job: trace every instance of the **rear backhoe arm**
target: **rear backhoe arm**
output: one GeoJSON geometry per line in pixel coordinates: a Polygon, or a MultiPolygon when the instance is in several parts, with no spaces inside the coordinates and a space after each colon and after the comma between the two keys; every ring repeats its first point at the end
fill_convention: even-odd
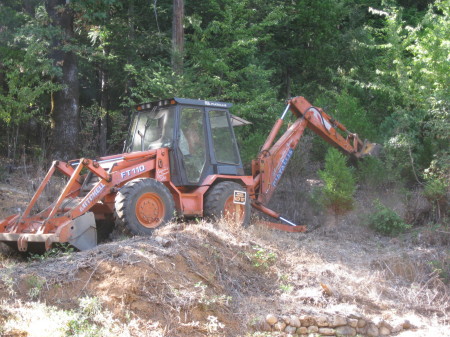
{"type": "Polygon", "coordinates": [[[347,153],[353,155],[358,158],[372,154],[378,147],[375,143],[362,142],[357,134],[349,132],[343,125],[324,112],[321,108],[312,106],[304,97],[299,96],[289,100],[287,106],[282,115],[277,121],[271,131],[258,156],[252,163],[252,175],[254,179],[254,186],[255,196],[252,202],[252,206],[261,211],[292,226],[299,227],[298,231],[305,230],[304,226],[297,226],[265,206],[270,200],[281,177],[294,151],[304,132],[305,128],[309,128],[329,143],[347,153]],[[286,115],[289,109],[297,119],[275,143],[276,137],[280,130],[286,115]],[[345,133],[345,137],[340,134],[345,133]]]}

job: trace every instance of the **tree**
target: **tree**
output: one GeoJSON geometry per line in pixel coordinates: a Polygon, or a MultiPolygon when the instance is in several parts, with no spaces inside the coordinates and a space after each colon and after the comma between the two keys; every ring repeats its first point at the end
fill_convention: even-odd
{"type": "Polygon", "coordinates": [[[72,42],[74,35],[73,25],[74,21],[74,14],[66,0],[46,0],[45,7],[50,20],[50,25],[56,29],[57,33],[53,38],[50,54],[53,61],[53,66],[61,68],[61,76],[54,76],[54,82],[62,86],[62,89],[52,93],[51,115],[52,121],[52,157],[56,159],[67,160],[76,158],[78,154],[78,138],[80,129],[79,124],[79,85],[77,59],[75,53],[71,48],[72,42]]]}
{"type": "Polygon", "coordinates": [[[179,75],[183,72],[184,43],[184,0],[173,0],[173,13],[172,36],[172,66],[175,73],[179,75]]]}
{"type": "Polygon", "coordinates": [[[318,172],[321,179],[323,180],[324,184],[320,191],[319,201],[324,208],[332,215],[334,216],[334,221],[336,224],[338,215],[344,214],[353,208],[354,199],[354,195],[356,188],[356,182],[351,168],[346,165],[347,158],[336,149],[330,147],[325,157],[325,168],[318,172]]]}

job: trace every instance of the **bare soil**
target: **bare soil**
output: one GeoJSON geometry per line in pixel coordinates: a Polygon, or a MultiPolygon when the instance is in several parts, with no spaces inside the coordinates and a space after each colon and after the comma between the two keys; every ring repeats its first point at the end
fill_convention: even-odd
{"type": "MultiPolygon", "coordinates": [[[[0,258],[0,336],[43,336],[42,328],[36,328],[35,321],[44,320],[40,305],[51,309],[53,321],[57,312],[69,313],[79,310],[81,298],[97,298],[110,320],[122,328],[116,336],[241,336],[254,334],[253,323],[271,313],[277,315],[335,313],[349,314],[356,313],[372,318],[381,318],[393,323],[407,319],[417,328],[402,332],[399,336],[450,336],[450,305],[449,280],[439,267],[449,266],[449,240],[440,240],[432,246],[423,231],[415,230],[396,238],[378,236],[362,225],[358,225],[360,210],[356,209],[353,214],[341,219],[335,229],[326,231],[319,224],[306,233],[287,233],[268,229],[255,218],[248,229],[237,228],[231,223],[210,224],[205,222],[175,223],[157,230],[153,237],[123,237],[90,250],[30,261],[2,247],[0,258]],[[12,321],[19,322],[12,328],[12,321]]],[[[17,178],[18,184],[0,183],[0,219],[25,206],[30,197],[27,191],[27,183],[17,178]]],[[[67,328],[63,326],[46,335],[68,335],[67,328]]],[[[106,319],[95,324],[105,326],[109,324],[106,319]]]]}

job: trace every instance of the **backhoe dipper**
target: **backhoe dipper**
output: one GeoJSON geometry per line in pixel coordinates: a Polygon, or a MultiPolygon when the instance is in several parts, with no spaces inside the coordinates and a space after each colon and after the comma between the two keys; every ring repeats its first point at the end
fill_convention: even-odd
{"type": "Polygon", "coordinates": [[[95,160],[84,158],[67,162],[54,161],[45,177],[23,213],[12,215],[0,221],[0,241],[17,247],[19,251],[28,251],[39,245],[49,249],[55,243],[69,243],[82,251],[97,246],[97,223],[110,221],[126,227],[135,235],[150,235],[154,229],[170,221],[176,214],[188,217],[204,217],[215,218],[226,216],[243,225],[249,224],[250,206],[285,223],[271,225],[277,228],[290,231],[306,231],[305,226],[298,226],[266,207],[306,127],[312,130],[332,145],[349,154],[359,157],[372,154],[378,148],[376,144],[361,141],[357,135],[348,131],[342,124],[332,118],[321,109],[313,106],[304,97],[296,97],[287,101],[287,107],[275,124],[257,157],[252,162],[252,175],[245,175],[232,126],[247,122],[229,113],[230,103],[176,98],[138,105],[130,126],[123,153],[99,158],[95,160]],[[45,209],[32,212],[38,199],[57,170],[69,179],[55,201],[45,209]],[[295,121],[276,142],[277,135],[289,110],[296,117],[295,121]]]}

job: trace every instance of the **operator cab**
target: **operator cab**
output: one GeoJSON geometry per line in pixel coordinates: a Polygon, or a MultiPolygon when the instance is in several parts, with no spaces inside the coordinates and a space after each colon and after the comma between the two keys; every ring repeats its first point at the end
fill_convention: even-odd
{"type": "Polygon", "coordinates": [[[243,175],[244,171],[232,126],[248,124],[249,123],[229,113],[232,103],[177,98],[165,100],[138,105],[132,120],[125,146],[124,152],[131,152],[162,148],[169,148],[170,161],[172,182],[177,186],[199,186],[207,176],[215,174],[226,175],[243,175]]]}

